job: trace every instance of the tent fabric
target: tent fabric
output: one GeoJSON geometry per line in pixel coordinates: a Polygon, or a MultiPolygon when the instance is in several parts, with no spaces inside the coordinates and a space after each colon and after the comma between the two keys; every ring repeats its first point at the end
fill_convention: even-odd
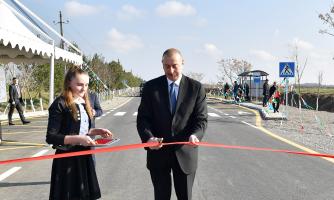
{"type": "Polygon", "coordinates": [[[0,62],[5,64],[9,62],[13,62],[17,64],[24,63],[28,64],[32,63],[36,64],[49,63],[51,55],[55,55],[55,62],[68,62],[80,65],[82,64],[82,56],[53,46],[51,41],[44,41],[38,37],[35,33],[31,32],[15,15],[1,0],[0,3],[0,62]]]}

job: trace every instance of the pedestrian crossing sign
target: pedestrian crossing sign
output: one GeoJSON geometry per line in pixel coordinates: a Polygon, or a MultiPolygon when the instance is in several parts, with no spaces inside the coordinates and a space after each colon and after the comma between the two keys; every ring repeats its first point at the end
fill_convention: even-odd
{"type": "Polygon", "coordinates": [[[295,63],[293,62],[280,62],[279,65],[279,77],[294,77],[295,75],[295,63]]]}

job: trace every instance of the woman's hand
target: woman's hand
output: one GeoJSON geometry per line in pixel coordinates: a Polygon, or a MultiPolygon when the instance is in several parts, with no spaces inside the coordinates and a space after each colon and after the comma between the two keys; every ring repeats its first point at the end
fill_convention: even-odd
{"type": "Polygon", "coordinates": [[[96,142],[88,136],[84,135],[79,135],[78,138],[78,142],[80,145],[87,146],[92,146],[96,145],[96,142]]]}
{"type": "Polygon", "coordinates": [[[113,135],[112,132],[111,133],[108,129],[100,128],[92,128],[94,129],[90,129],[88,133],[89,136],[94,136],[99,135],[104,138],[112,138],[113,135]]]}

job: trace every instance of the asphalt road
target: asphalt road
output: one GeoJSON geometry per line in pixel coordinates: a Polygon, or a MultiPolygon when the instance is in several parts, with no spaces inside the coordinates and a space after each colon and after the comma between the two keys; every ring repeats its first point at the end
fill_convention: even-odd
{"type": "MultiPolygon", "coordinates": [[[[193,200],[281,200],[295,200],[303,199],[316,200],[334,199],[334,192],[332,184],[334,180],[334,164],[323,159],[279,153],[201,147],[199,164],[193,190],[193,200]]],[[[97,172],[102,193],[102,199],[123,200],[153,200],[153,191],[148,170],[145,165],[146,155],[145,150],[138,149],[120,152],[97,154],[97,172]]],[[[224,104],[208,100],[209,110],[209,124],[204,140],[210,142],[236,145],[273,148],[277,149],[300,150],[274,138],[253,127],[256,117],[253,112],[230,104],[224,104]]],[[[6,165],[0,165],[0,199],[5,200],[36,199],[48,199],[51,164],[51,160],[6,165]],[[8,172],[12,172],[9,176],[5,177],[8,172]]],[[[30,157],[37,153],[52,154],[53,150],[49,147],[34,146],[30,143],[43,144],[45,138],[46,118],[35,118],[30,125],[20,126],[3,126],[3,137],[8,142],[0,146],[0,160],[12,159],[23,157],[30,157]]],[[[120,145],[140,142],[136,129],[136,113],[140,98],[134,98],[130,102],[115,110],[105,111],[106,115],[97,120],[97,126],[110,129],[121,141],[115,145],[120,145]]],[[[174,193],[172,199],[176,199],[174,193]]]]}

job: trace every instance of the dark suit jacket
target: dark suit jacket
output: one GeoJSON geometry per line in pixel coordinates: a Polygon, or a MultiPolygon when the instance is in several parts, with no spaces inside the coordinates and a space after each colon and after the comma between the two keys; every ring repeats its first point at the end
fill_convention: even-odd
{"type": "MultiPolygon", "coordinates": [[[[188,141],[191,134],[197,135],[200,141],[203,137],[207,126],[207,108],[205,91],[202,85],[198,82],[183,75],[180,83],[175,114],[171,115],[169,99],[168,84],[166,76],[162,76],[145,83],[141,101],[138,111],[137,122],[137,129],[143,143],[146,142],[152,137],[160,137],[164,138],[164,142],[183,141],[188,141]]],[[[182,170],[186,173],[192,173],[197,169],[198,151],[197,147],[185,145],[180,146],[165,146],[158,150],[153,150],[147,149],[147,169],[162,168],[168,165],[168,154],[174,151],[182,170]]]]}
{"type": "MultiPolygon", "coordinates": [[[[53,147],[58,149],[65,150],[70,150],[76,147],[72,145],[64,145],[64,139],[66,135],[78,135],[80,128],[80,120],[74,120],[69,108],[65,104],[64,98],[61,96],[56,98],[49,108],[49,114],[47,130],[46,139],[47,144],[53,144],[53,147]]],[[[91,126],[91,120],[89,120],[89,129],[91,126]]],[[[80,116],[79,106],[78,109],[78,116],[80,116]]]]}
{"type": "Polygon", "coordinates": [[[7,102],[12,103],[12,102],[19,103],[17,102],[23,103],[22,96],[22,95],[21,91],[19,91],[18,92],[16,87],[15,84],[11,84],[10,86],[9,84],[9,101],[7,102]],[[21,98],[19,98],[19,92],[20,92],[20,94],[21,98]]]}
{"type": "Polygon", "coordinates": [[[103,113],[102,109],[100,105],[100,103],[96,94],[91,92],[89,94],[90,102],[92,109],[94,109],[96,113],[93,120],[92,121],[91,127],[94,128],[95,128],[95,117],[98,117],[102,115],[103,113]]]}

